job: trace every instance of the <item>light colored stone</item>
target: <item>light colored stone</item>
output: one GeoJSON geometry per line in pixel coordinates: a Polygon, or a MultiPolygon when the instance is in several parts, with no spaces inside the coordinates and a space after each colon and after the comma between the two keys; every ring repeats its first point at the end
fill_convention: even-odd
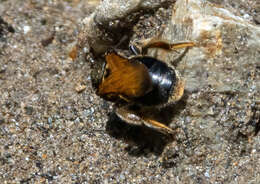
{"type": "MultiPolygon", "coordinates": [[[[186,1],[178,0],[174,7],[171,21],[165,29],[162,38],[171,41],[169,42],[190,41],[196,42],[197,47],[190,49],[183,61],[180,62],[179,68],[184,74],[187,83],[185,88],[190,91],[197,91],[210,85],[214,91],[224,92],[237,91],[244,91],[248,90],[241,85],[242,75],[249,69],[256,66],[256,64],[260,62],[260,56],[259,52],[260,48],[260,27],[254,25],[242,18],[233,14],[231,10],[228,10],[204,0],[192,0],[186,1]]],[[[168,59],[173,60],[174,56],[169,56],[165,57],[164,51],[158,51],[159,58],[161,53],[162,59],[168,59]]],[[[258,90],[260,89],[257,85],[258,90]]]]}
{"type": "Polygon", "coordinates": [[[103,53],[112,45],[115,44],[115,40],[119,38],[120,32],[116,31],[114,38],[109,38],[105,31],[109,31],[119,29],[120,26],[118,25],[119,21],[124,19],[135,12],[142,10],[155,9],[161,7],[165,3],[172,2],[169,0],[103,0],[93,13],[82,21],[83,28],[79,36],[78,47],[82,47],[87,46],[92,48],[94,52],[98,54],[103,53]]]}

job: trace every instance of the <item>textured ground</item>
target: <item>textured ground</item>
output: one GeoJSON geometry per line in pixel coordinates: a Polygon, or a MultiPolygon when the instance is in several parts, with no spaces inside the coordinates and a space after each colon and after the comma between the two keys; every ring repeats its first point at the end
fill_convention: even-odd
{"type": "MultiPolygon", "coordinates": [[[[173,142],[169,138],[145,128],[131,127],[122,122],[115,120],[113,115],[107,116],[112,110],[110,104],[96,96],[91,85],[89,62],[81,61],[74,62],[68,57],[68,53],[75,43],[79,30],[78,26],[82,19],[94,11],[97,1],[69,0],[46,1],[36,0],[0,0],[0,183],[150,183],[225,183],[260,183],[260,159],[259,86],[251,89],[250,93],[243,94],[250,101],[243,101],[243,96],[231,93],[205,94],[205,91],[196,91],[189,94],[178,104],[178,109],[173,111],[178,122],[175,126],[183,129],[173,142]],[[81,93],[76,92],[79,86],[86,86],[85,90],[81,93]],[[211,120],[212,124],[203,124],[206,117],[211,120]],[[215,103],[215,107],[208,107],[207,102],[215,103]]],[[[238,15],[246,19],[254,25],[259,26],[260,20],[260,5],[253,1],[216,1],[211,1],[236,10],[238,15]]],[[[136,26],[136,30],[144,29],[146,35],[152,34],[156,25],[161,25],[165,18],[170,15],[171,10],[161,9],[154,16],[149,12],[142,16],[139,22],[136,26]]],[[[259,85],[259,64],[250,67],[250,71],[244,74],[243,82],[245,86],[259,85]]],[[[139,37],[140,31],[132,37],[139,37]]]]}

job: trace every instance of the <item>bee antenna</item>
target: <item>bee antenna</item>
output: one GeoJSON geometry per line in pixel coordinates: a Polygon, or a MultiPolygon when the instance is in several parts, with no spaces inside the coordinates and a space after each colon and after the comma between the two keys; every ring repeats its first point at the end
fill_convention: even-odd
{"type": "Polygon", "coordinates": [[[126,36],[125,34],[114,47],[115,48],[119,48],[128,38],[127,34],[126,36]]]}

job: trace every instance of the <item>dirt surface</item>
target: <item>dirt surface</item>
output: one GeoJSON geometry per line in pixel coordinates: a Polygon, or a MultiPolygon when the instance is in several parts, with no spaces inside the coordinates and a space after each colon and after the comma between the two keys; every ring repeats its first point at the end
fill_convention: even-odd
{"type": "MultiPolygon", "coordinates": [[[[112,113],[112,105],[101,99],[96,95],[92,87],[90,61],[81,60],[73,61],[67,55],[76,42],[80,24],[83,18],[92,13],[98,1],[68,0],[52,0],[48,1],[34,0],[0,0],[0,183],[171,183],[260,183],[260,129],[259,86],[252,88],[250,93],[243,94],[252,101],[240,102],[235,94],[229,93],[206,94],[199,91],[188,93],[178,105],[177,109],[168,109],[179,122],[170,126],[174,128],[181,128],[180,132],[173,141],[166,136],[147,128],[130,126],[118,120],[112,113]],[[204,112],[208,114],[207,118],[220,120],[212,124],[203,124],[204,112]],[[215,107],[208,107],[205,101],[213,102],[215,107]],[[202,97],[206,100],[197,102],[202,97]],[[221,116],[214,116],[217,112],[221,116]],[[231,117],[228,121],[224,120],[231,117]]],[[[165,7],[144,13],[134,28],[133,39],[153,34],[161,25],[166,24],[167,17],[171,15],[171,7],[165,7]],[[143,29],[144,33],[139,32],[143,29]]],[[[216,1],[210,1],[228,8],[234,8],[238,16],[245,18],[254,25],[259,26],[259,5],[254,1],[216,1]]],[[[254,84],[259,85],[260,68],[259,64],[251,67],[244,77],[245,84],[254,84]]]]}

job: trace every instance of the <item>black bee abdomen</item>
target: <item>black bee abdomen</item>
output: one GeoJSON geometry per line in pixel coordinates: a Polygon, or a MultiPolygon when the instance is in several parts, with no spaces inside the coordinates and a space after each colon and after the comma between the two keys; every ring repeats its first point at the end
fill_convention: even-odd
{"type": "Polygon", "coordinates": [[[161,104],[166,103],[171,95],[172,92],[175,85],[176,80],[176,76],[175,71],[171,68],[165,63],[161,61],[154,58],[145,56],[146,57],[141,57],[136,59],[142,63],[148,68],[149,74],[152,80],[153,87],[152,91],[151,91],[144,96],[138,99],[137,101],[145,105],[157,105],[161,104]]]}

